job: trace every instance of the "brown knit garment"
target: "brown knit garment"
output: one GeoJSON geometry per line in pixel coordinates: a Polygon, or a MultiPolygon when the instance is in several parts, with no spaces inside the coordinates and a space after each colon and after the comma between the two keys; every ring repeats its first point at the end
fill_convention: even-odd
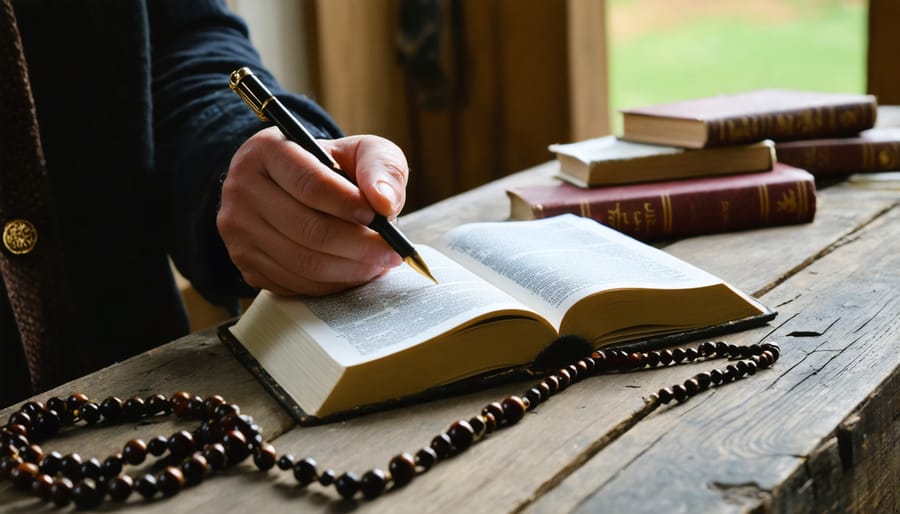
{"type": "Polygon", "coordinates": [[[65,304],[61,243],[48,180],[21,41],[16,24],[11,0],[0,0],[0,228],[13,219],[27,219],[37,230],[37,244],[30,253],[17,255],[10,252],[4,244],[0,253],[0,269],[17,325],[27,361],[33,390],[39,392],[66,379],[64,350],[69,346],[63,338],[65,304]]]}

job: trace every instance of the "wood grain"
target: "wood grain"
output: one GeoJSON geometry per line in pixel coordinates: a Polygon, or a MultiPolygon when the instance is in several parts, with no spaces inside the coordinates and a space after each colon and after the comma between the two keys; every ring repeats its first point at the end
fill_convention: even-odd
{"type": "MultiPolygon", "coordinates": [[[[729,279],[742,289],[766,291],[763,299],[781,312],[772,325],[728,337],[737,344],[776,338],[785,352],[775,369],[699,397],[684,406],[664,410],[640,421],[635,416],[645,394],[682,381],[708,365],[679,366],[654,371],[591,377],[530,412],[520,424],[486,439],[464,454],[441,463],[410,486],[371,502],[336,502],[334,489],[295,487],[289,474],[259,473],[248,462],[170,500],[146,503],[133,499],[127,507],[136,513],[178,510],[292,512],[298,509],[341,511],[404,512],[445,511],[501,512],[678,510],[722,512],[773,508],[777,511],[861,510],[865,507],[896,508],[896,494],[883,485],[897,478],[897,429],[898,289],[898,192],[840,184],[822,191],[816,224],[683,240],[665,249],[729,279]],[[827,486],[829,479],[838,484],[833,493],[827,486]]],[[[78,389],[93,397],[171,392],[184,389],[203,395],[216,392],[237,403],[261,424],[280,452],[315,457],[321,465],[361,473],[372,467],[383,467],[398,451],[414,452],[457,419],[473,416],[485,404],[522,391],[531,383],[517,383],[316,427],[295,428],[286,414],[229,354],[211,332],[198,333],[60,388],[61,395],[78,389]]],[[[401,219],[404,230],[424,239],[462,221],[505,218],[509,209],[500,203],[505,183],[548,180],[555,166],[546,164],[401,219]]],[[[61,449],[103,458],[130,438],[174,431],[180,424],[168,422],[80,431],[57,442],[61,449]]],[[[32,511],[40,504],[11,490],[6,482],[0,483],[0,505],[11,511],[32,511]]]]}

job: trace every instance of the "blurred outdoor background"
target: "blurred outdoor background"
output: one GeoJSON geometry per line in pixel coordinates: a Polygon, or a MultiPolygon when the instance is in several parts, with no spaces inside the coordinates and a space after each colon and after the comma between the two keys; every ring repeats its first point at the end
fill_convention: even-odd
{"type": "Polygon", "coordinates": [[[614,129],[621,127],[615,110],[662,102],[769,87],[863,93],[866,87],[866,53],[867,3],[863,0],[608,0],[609,97],[614,129]]]}

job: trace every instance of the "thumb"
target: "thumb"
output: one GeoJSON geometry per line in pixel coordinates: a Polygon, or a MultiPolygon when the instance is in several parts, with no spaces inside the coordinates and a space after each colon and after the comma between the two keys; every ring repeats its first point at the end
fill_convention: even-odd
{"type": "Polygon", "coordinates": [[[331,153],[348,177],[355,182],[372,208],[378,213],[390,218],[395,216],[401,211],[405,201],[409,170],[406,158],[402,150],[391,141],[377,136],[364,135],[347,137],[331,141],[331,153]]]}

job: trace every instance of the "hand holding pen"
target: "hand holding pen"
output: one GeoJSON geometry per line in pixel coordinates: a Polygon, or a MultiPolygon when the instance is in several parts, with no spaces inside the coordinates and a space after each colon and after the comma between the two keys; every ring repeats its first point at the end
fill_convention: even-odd
{"type": "Polygon", "coordinates": [[[291,141],[294,136],[281,134],[285,129],[273,127],[259,132],[247,140],[235,154],[222,189],[222,201],[217,220],[217,225],[230,254],[248,284],[282,294],[320,295],[338,291],[368,281],[401,262],[403,257],[379,234],[364,227],[381,218],[378,213],[394,216],[403,206],[408,169],[402,151],[387,140],[371,136],[356,136],[321,142],[315,147],[322,149],[346,175],[340,175],[322,163],[321,158],[291,141]]]}

